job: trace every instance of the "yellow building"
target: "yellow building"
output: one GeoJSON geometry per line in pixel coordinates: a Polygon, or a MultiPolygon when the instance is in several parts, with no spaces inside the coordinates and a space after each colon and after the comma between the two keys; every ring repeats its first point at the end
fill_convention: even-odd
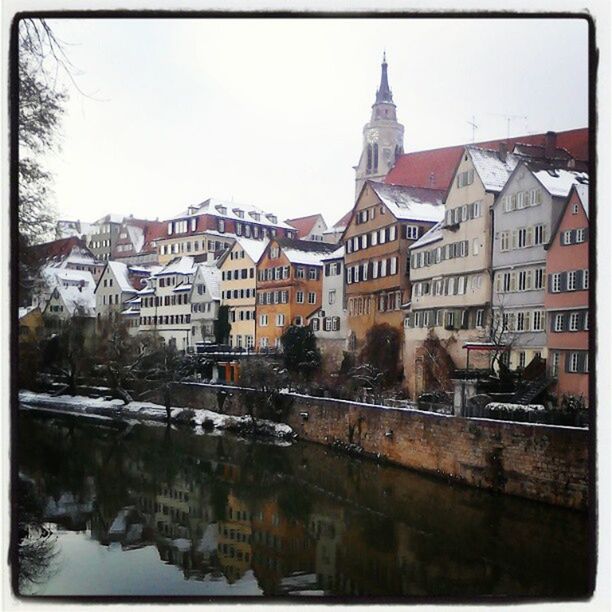
{"type": "Polygon", "coordinates": [[[218,265],[221,271],[221,302],[229,307],[229,320],[231,324],[231,328],[229,340],[232,347],[243,348],[254,348],[255,342],[256,280],[256,266],[269,240],[255,240],[244,238],[238,238],[231,248],[227,250],[219,260],[218,265]]]}

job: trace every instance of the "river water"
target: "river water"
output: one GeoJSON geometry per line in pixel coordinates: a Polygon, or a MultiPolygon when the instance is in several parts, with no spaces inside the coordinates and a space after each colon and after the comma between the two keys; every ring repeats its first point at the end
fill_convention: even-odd
{"type": "Polygon", "coordinates": [[[588,553],[587,520],[583,514],[456,485],[402,469],[342,455],[331,449],[303,442],[278,444],[141,424],[127,429],[86,423],[70,418],[52,418],[21,414],[19,422],[19,452],[20,496],[15,506],[21,529],[18,570],[20,594],[30,596],[110,595],[117,596],[302,596],[464,598],[499,596],[524,598],[581,598],[588,593],[588,553]]]}

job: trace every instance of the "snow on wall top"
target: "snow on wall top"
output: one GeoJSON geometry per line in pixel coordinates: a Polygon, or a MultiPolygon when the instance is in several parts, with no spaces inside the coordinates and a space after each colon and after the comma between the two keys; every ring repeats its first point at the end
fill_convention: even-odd
{"type": "Polygon", "coordinates": [[[297,249],[285,248],[284,247],[283,252],[291,263],[316,266],[322,266],[322,260],[330,254],[329,252],[324,252],[302,251],[297,249]]]}
{"type": "Polygon", "coordinates": [[[510,176],[522,158],[510,153],[506,153],[504,161],[501,159],[498,151],[484,149],[468,146],[467,149],[473,162],[475,169],[487,191],[498,192],[502,190],[510,176]]]}
{"type": "Polygon", "coordinates": [[[400,220],[405,220],[435,222],[440,221],[444,216],[444,208],[442,204],[444,195],[444,191],[429,189],[408,187],[368,181],[369,184],[383,203],[387,206],[394,216],[400,220]]]}
{"type": "Polygon", "coordinates": [[[80,286],[70,286],[58,285],[56,288],[64,302],[70,315],[74,315],[77,310],[85,316],[94,316],[96,302],[93,283],[80,286]]]}
{"type": "Polygon", "coordinates": [[[140,253],[144,245],[145,240],[144,231],[142,227],[135,225],[126,224],[125,227],[127,231],[136,253],[140,253]]]}
{"type": "MultiPolygon", "coordinates": [[[[555,169],[553,170],[542,170],[533,172],[534,175],[546,190],[553,196],[566,197],[574,184],[581,184],[580,181],[588,181],[588,174],[583,172],[570,171],[562,169],[555,169]]],[[[588,191],[588,184],[586,186],[588,191]]]]}
{"type": "Polygon", "coordinates": [[[337,248],[337,249],[321,258],[322,261],[332,260],[336,259],[343,258],[345,254],[345,247],[346,246],[342,245],[337,248]]]}

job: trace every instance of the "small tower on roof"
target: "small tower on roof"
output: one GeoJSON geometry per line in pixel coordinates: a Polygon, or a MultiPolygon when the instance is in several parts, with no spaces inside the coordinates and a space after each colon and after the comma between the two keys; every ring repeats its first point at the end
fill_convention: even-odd
{"type": "Polygon", "coordinates": [[[388,65],[386,59],[386,53],[384,53],[381,68],[380,84],[376,92],[375,102],[372,106],[370,122],[363,127],[363,143],[361,156],[358,165],[354,167],[356,174],[356,188],[355,197],[357,197],[366,179],[382,180],[392,168],[398,156],[403,153],[404,126],[397,121],[396,109],[388,79],[388,65]]]}

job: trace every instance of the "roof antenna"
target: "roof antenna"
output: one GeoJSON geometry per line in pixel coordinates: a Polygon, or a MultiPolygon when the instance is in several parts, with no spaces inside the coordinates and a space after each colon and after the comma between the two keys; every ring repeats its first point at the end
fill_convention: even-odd
{"type": "Polygon", "coordinates": [[[472,126],[472,143],[475,143],[475,133],[478,126],[475,122],[475,118],[473,115],[471,123],[469,120],[467,123],[472,126]]]}

